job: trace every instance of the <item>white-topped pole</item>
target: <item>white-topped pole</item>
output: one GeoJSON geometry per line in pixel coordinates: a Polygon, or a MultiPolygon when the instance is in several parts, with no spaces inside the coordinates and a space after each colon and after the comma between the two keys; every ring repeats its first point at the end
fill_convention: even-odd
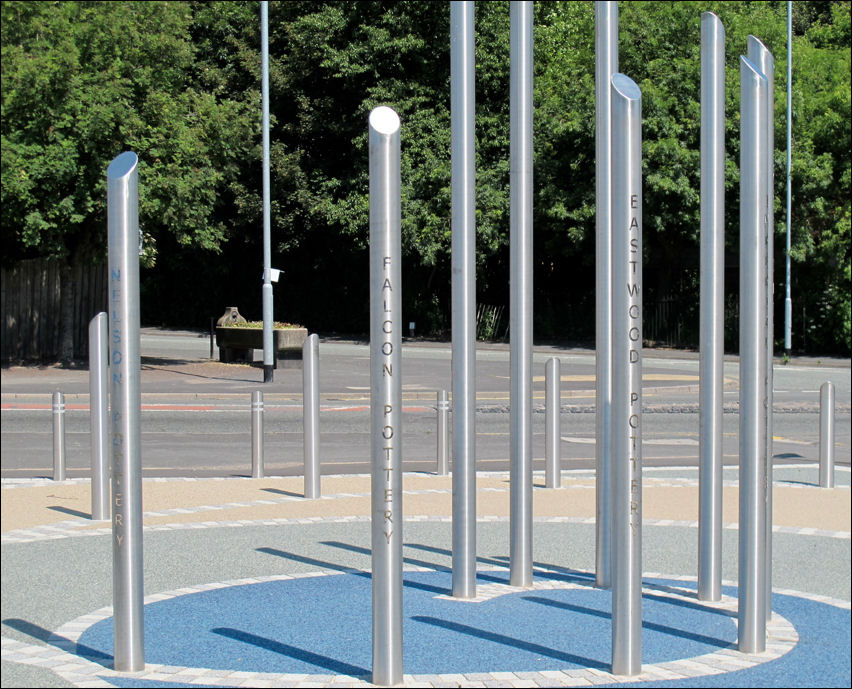
{"type": "Polygon", "coordinates": [[[372,500],[371,534],[372,540],[373,653],[372,683],[384,686],[399,684],[403,676],[402,651],[402,426],[401,361],[402,327],[401,302],[400,119],[390,107],[380,106],[371,112],[369,119],[370,275],[371,308],[370,313],[372,500]]]}

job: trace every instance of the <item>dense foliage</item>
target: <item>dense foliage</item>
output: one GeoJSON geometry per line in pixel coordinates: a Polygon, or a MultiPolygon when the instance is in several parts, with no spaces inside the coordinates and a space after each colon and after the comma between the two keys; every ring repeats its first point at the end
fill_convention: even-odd
{"type": "MultiPolygon", "coordinates": [[[[116,154],[131,149],[140,155],[140,214],[145,237],[142,309],[145,322],[202,327],[229,304],[259,316],[262,260],[259,11],[257,2],[2,2],[2,261],[40,255],[102,261],[105,248],[105,168],[116,154]]],[[[304,323],[314,331],[367,331],[367,113],[378,104],[392,105],[402,118],[404,320],[417,322],[417,332],[448,333],[450,296],[449,10],[446,2],[270,2],[271,149],[273,266],[285,271],[275,291],[275,317],[304,323]]],[[[700,14],[713,10],[726,26],[727,104],[726,292],[729,304],[727,344],[736,347],[739,157],[739,59],[750,33],[759,37],[775,56],[775,336],[783,343],[783,321],[786,178],[786,6],[784,2],[620,2],[620,68],[643,89],[644,255],[646,313],[665,302],[679,321],[682,342],[698,343],[700,14]]],[[[850,314],[850,6],[849,2],[794,2],[792,228],[793,349],[849,354],[851,337],[850,314]]],[[[591,341],[594,331],[594,10],[592,1],[535,3],[535,321],[537,337],[591,341]]],[[[479,303],[508,306],[509,162],[509,13],[506,1],[476,4],[477,274],[479,303]]]]}

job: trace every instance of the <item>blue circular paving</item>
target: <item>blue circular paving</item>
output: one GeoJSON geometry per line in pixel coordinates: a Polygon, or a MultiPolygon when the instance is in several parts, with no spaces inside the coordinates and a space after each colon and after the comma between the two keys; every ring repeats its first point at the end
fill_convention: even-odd
{"type": "MultiPolygon", "coordinates": [[[[236,585],[172,597],[145,605],[145,650],[147,663],[231,671],[348,675],[369,679],[371,668],[371,580],[368,573],[352,572],[236,585]]],[[[530,672],[591,668],[609,672],[611,660],[611,593],[594,588],[594,580],[584,572],[537,573],[537,580],[550,579],[556,588],[514,589],[478,603],[451,599],[449,571],[419,571],[404,573],[404,670],[407,675],[530,672]]],[[[786,654],[748,669],[664,683],[671,686],[850,686],[850,610],[806,598],[776,593],[773,597],[774,611],[788,620],[798,632],[799,642],[786,654]]],[[[683,595],[695,589],[688,581],[644,580],[642,651],[643,666],[705,656],[726,649],[737,649],[736,613],[683,595]]],[[[112,617],[88,627],[78,640],[78,652],[110,666],[113,643],[112,617]]],[[[479,585],[508,584],[506,571],[480,572],[479,585]]],[[[134,679],[109,677],[108,682],[118,686],[142,686],[134,679]]],[[[736,589],[728,587],[723,593],[736,597],[736,589]]]]}

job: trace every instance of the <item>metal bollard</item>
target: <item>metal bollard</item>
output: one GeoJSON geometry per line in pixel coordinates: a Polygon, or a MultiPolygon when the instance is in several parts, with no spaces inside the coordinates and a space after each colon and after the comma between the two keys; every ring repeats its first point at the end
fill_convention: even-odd
{"type": "Polygon", "coordinates": [[[310,499],[319,498],[321,494],[321,479],[319,455],[319,377],[318,364],[319,342],[317,334],[312,334],[306,340],[303,346],[303,393],[304,497],[310,499]]]}
{"type": "Polygon", "coordinates": [[[260,390],[252,392],[251,411],[252,437],[252,478],[264,478],[263,455],[263,413],[264,409],[263,398],[263,394],[260,390]]]}
{"type": "Polygon", "coordinates": [[[108,317],[106,312],[100,312],[89,322],[89,368],[91,459],[91,484],[92,520],[110,520],[109,441],[108,386],[108,317]]]}
{"type": "Polygon", "coordinates": [[[52,401],[53,425],[53,459],[54,465],[53,476],[53,480],[58,481],[64,481],[66,477],[65,423],[65,406],[64,393],[54,391],[52,401]]]}
{"type": "Polygon", "coordinates": [[[545,444],[545,488],[556,488],[561,487],[561,461],[560,450],[561,434],[560,421],[561,417],[560,372],[560,359],[552,358],[547,361],[545,371],[545,407],[546,421],[545,444]]]}
{"type": "Polygon", "coordinates": [[[448,421],[449,407],[448,394],[446,390],[440,390],[437,394],[437,474],[443,476],[449,475],[449,462],[448,458],[449,450],[449,432],[448,421]]]}
{"type": "Polygon", "coordinates": [[[835,398],[834,385],[830,382],[826,382],[821,385],[820,392],[820,433],[819,456],[819,486],[825,488],[831,488],[835,487],[834,472],[834,441],[835,435],[834,430],[835,398]]]}

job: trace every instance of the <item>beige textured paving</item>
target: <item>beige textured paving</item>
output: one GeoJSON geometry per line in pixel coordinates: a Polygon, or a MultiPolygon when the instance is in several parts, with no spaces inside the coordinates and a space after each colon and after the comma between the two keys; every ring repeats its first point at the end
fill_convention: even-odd
{"type": "MultiPolygon", "coordinates": [[[[253,519],[370,516],[370,476],[332,476],[322,478],[323,499],[303,500],[303,480],[299,477],[255,479],[180,479],[143,481],[143,508],[146,524],[253,519]],[[188,509],[187,513],[175,513],[175,509],[188,509]],[[160,516],[149,515],[157,512],[167,512],[160,516]]],[[[63,483],[48,482],[7,486],[2,491],[2,532],[52,524],[90,515],[91,499],[89,481],[71,481],[63,483]]],[[[850,530],[850,488],[823,489],[813,486],[775,485],[773,496],[774,525],[846,532],[850,530]]],[[[681,482],[650,479],[643,484],[643,518],[657,520],[698,521],[698,487],[696,482],[681,482]]],[[[593,518],[595,513],[594,482],[586,478],[564,478],[562,489],[552,490],[537,487],[534,492],[534,513],[536,517],[566,517],[593,518]]],[[[411,474],[404,477],[404,511],[406,516],[450,516],[452,493],[451,478],[424,474],[411,474]]],[[[479,517],[507,517],[509,512],[509,485],[506,475],[484,475],[477,479],[477,512],[479,517]]],[[[738,492],[736,486],[726,485],[723,490],[723,523],[734,524],[738,521],[738,492]]],[[[92,522],[91,528],[103,527],[103,522],[92,522]]]]}

